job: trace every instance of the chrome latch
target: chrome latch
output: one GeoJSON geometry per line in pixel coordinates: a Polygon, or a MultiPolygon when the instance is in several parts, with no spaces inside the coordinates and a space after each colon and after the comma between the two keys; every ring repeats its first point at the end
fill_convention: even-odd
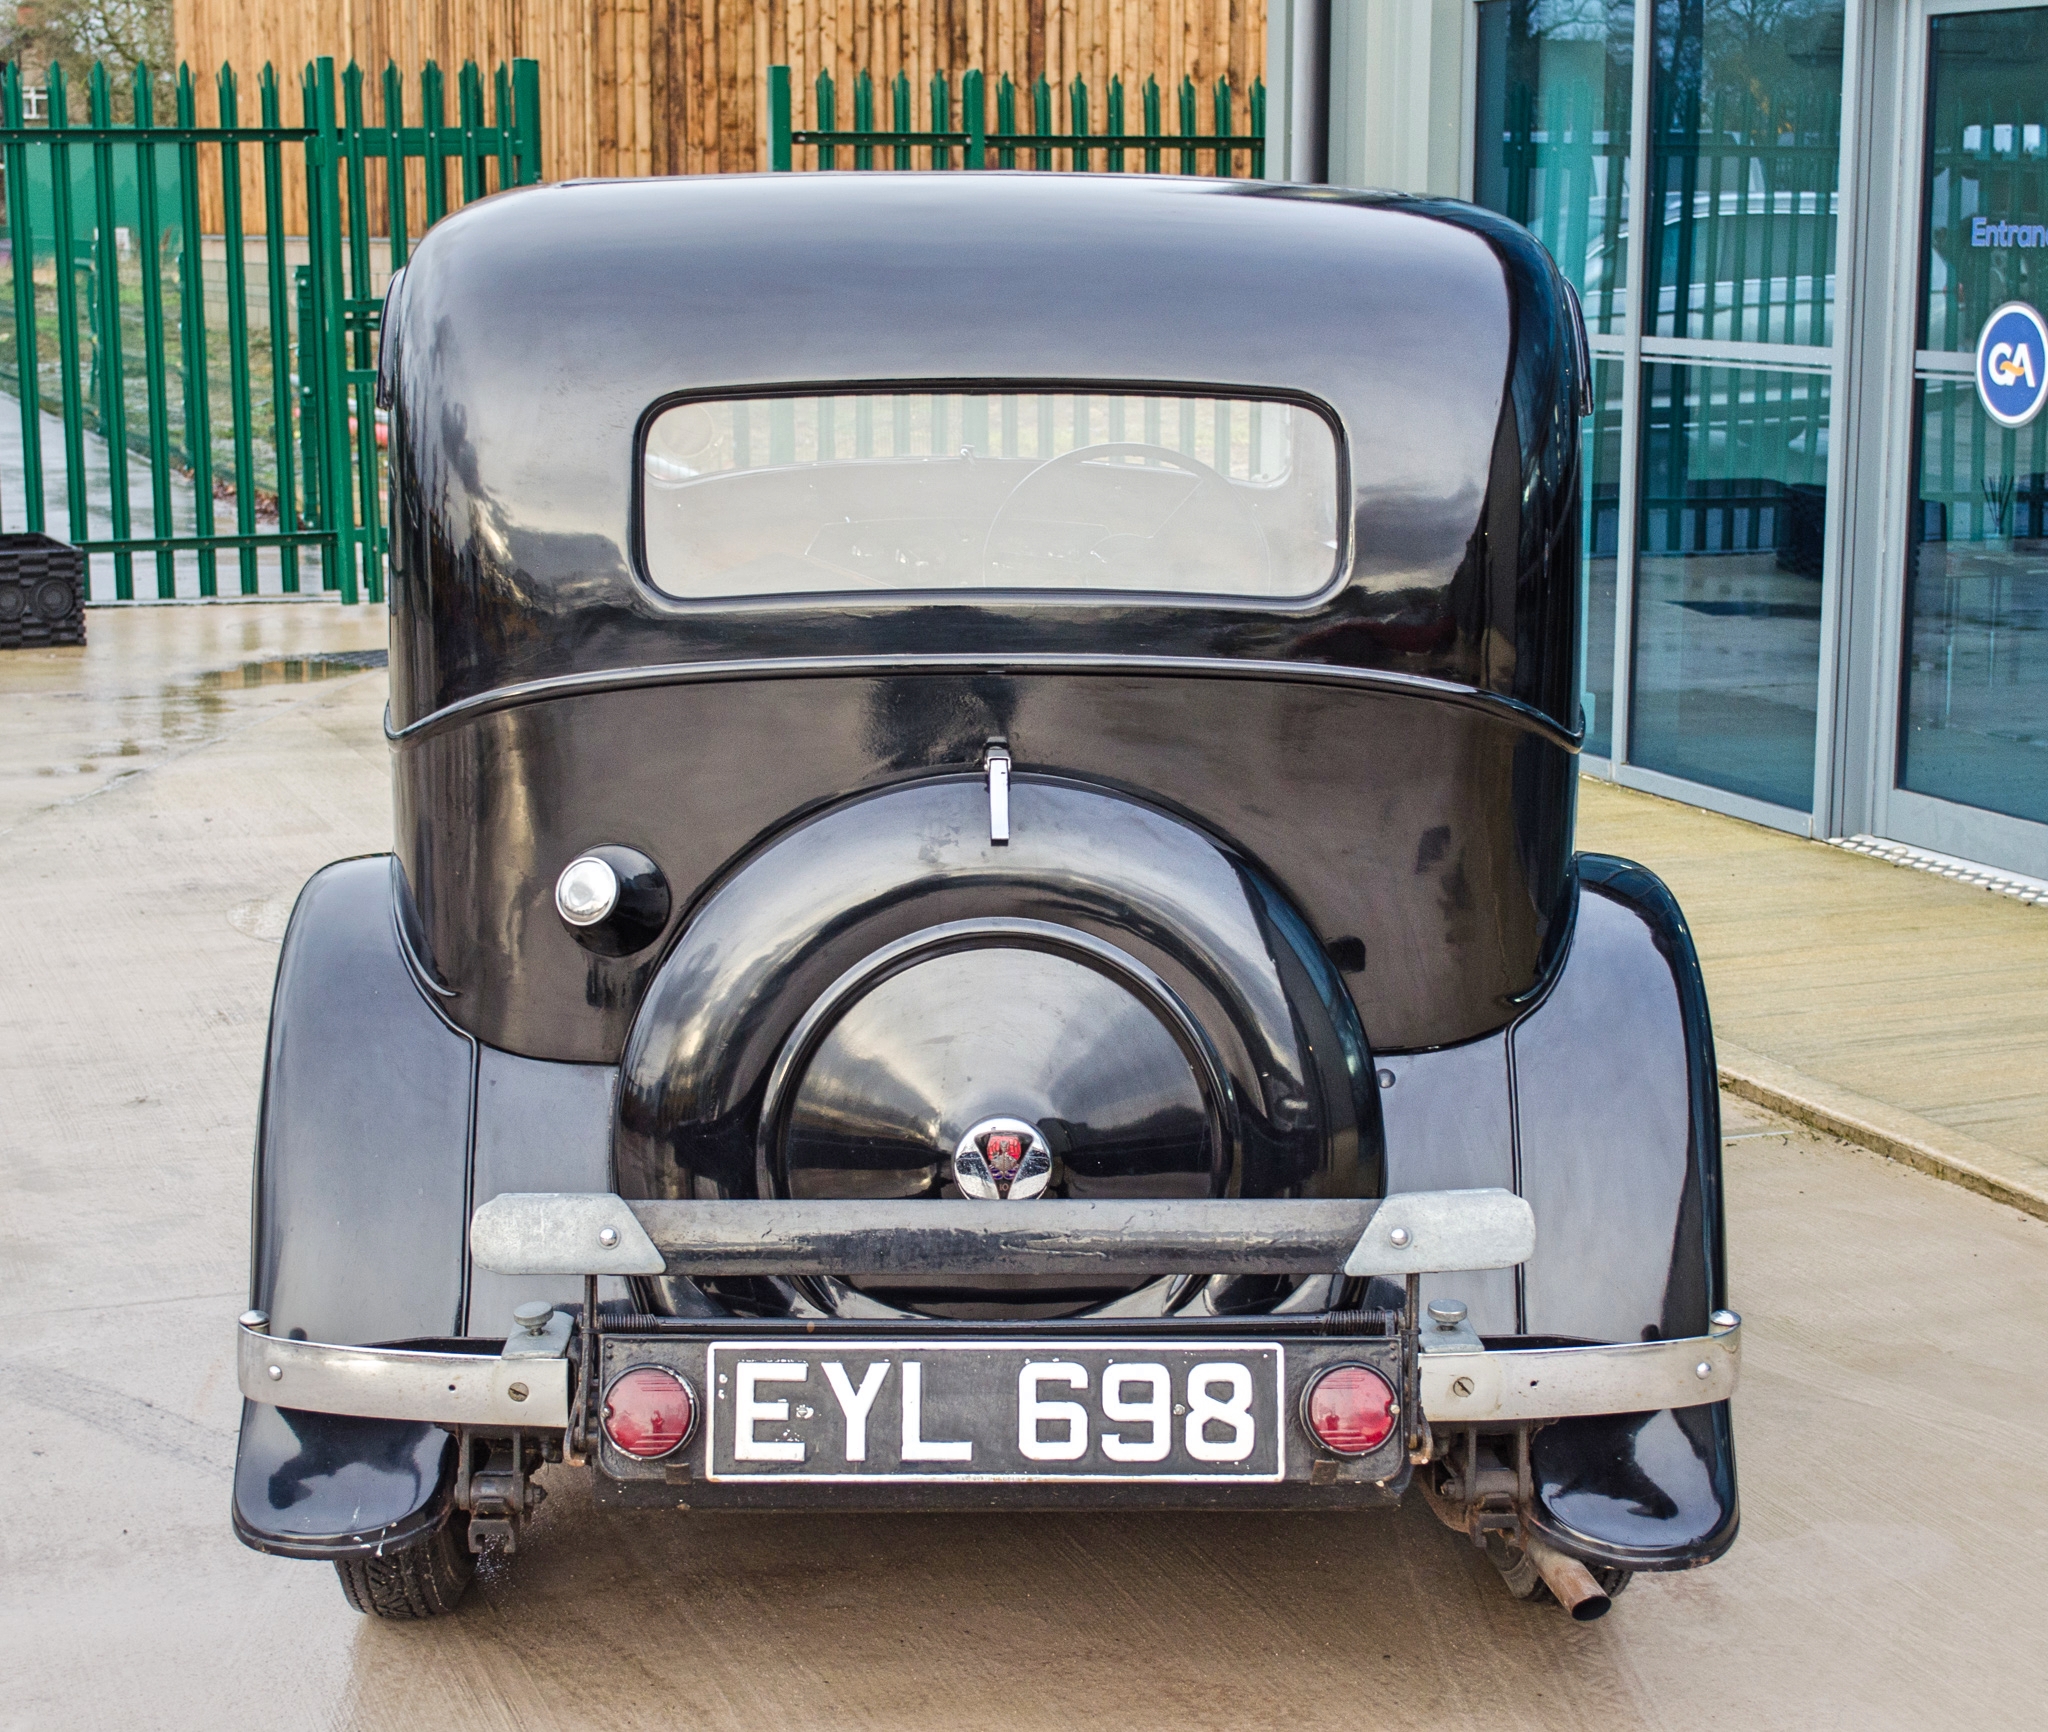
{"type": "Polygon", "coordinates": [[[1487,1349],[1468,1321],[1468,1309],[1464,1301],[1453,1299],[1431,1300],[1426,1308],[1427,1321],[1420,1329],[1419,1349],[1424,1354],[1465,1354],[1482,1353],[1487,1349]]]}
{"type": "Polygon", "coordinates": [[[505,1341],[502,1357],[508,1359],[533,1358],[559,1358],[565,1356],[575,1320],[570,1313],[555,1308],[544,1301],[529,1301],[514,1308],[514,1328],[505,1341]]]}
{"type": "Polygon", "coordinates": [[[996,846],[1007,846],[1010,840],[1009,782],[1012,760],[1006,745],[999,741],[991,741],[987,747],[984,762],[988,790],[990,842],[996,846]]]}

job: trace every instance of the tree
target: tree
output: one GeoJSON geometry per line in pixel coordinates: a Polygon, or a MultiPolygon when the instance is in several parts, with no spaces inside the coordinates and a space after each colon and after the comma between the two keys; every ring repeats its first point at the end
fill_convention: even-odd
{"type": "Polygon", "coordinates": [[[156,81],[168,83],[174,53],[171,0],[23,0],[12,8],[12,19],[0,26],[0,60],[19,62],[24,84],[42,85],[52,64],[60,65],[72,92],[73,119],[84,117],[85,84],[94,61],[104,64],[110,81],[117,119],[128,119],[132,111],[133,76],[136,66],[147,63],[156,81]]]}

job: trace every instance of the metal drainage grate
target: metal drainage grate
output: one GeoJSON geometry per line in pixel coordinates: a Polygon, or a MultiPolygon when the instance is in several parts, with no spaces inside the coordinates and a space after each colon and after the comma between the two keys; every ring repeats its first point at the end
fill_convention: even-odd
{"type": "Polygon", "coordinates": [[[2036,906],[2048,906],[2048,882],[1935,853],[1865,834],[1828,839],[1828,845],[1893,864],[1925,872],[1959,883],[1975,886],[2036,906]]]}

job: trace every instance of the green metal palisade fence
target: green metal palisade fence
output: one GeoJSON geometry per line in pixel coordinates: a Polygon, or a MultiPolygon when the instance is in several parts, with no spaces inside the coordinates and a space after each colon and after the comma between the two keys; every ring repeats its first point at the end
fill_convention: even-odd
{"type": "Polygon", "coordinates": [[[1066,152],[1070,169],[1088,172],[1098,151],[1110,173],[1136,167],[1157,174],[1169,155],[1177,156],[1180,174],[1198,174],[1205,154],[1215,175],[1235,176],[1240,158],[1252,179],[1265,177],[1265,86],[1255,79],[1249,94],[1249,128],[1242,134],[1235,131],[1233,91],[1225,79],[1212,87],[1214,132],[1198,132],[1200,97],[1192,78],[1181,80],[1177,131],[1168,134],[1162,124],[1162,93],[1156,79],[1148,76],[1141,90],[1142,126],[1135,134],[1127,128],[1123,80],[1111,78],[1106,96],[1104,129],[1092,132],[1090,92],[1078,78],[1066,90],[1070,131],[1054,131],[1054,90],[1042,75],[1031,87],[1031,129],[1018,130],[1018,88],[1007,73],[996,84],[994,126],[990,125],[986,80],[978,69],[961,74],[957,128],[951,82],[944,73],[930,80],[927,129],[916,129],[910,79],[900,71],[890,86],[891,126],[875,125],[875,87],[866,70],[852,80],[852,127],[837,127],[837,90],[830,74],[819,74],[815,85],[816,127],[796,128],[790,67],[778,65],[768,68],[770,166],[778,172],[794,169],[796,148],[815,147],[817,168],[834,169],[841,148],[851,148],[854,169],[914,168],[921,152],[932,169],[950,169],[956,148],[966,169],[1030,167],[1051,170],[1057,152],[1066,152]]]}
{"type": "Polygon", "coordinates": [[[198,125],[193,77],[179,68],[173,124],[157,120],[158,81],[137,69],[128,124],[117,124],[104,67],[88,79],[86,124],[75,124],[61,68],[50,69],[40,125],[28,119],[20,67],[0,66],[0,150],[12,295],[0,303],[0,387],[15,390],[20,412],[20,468],[0,485],[0,526],[44,531],[56,482],[67,540],[112,563],[114,599],[133,599],[136,557],[153,559],[157,597],[178,595],[178,554],[194,556],[199,596],[218,596],[223,555],[239,566],[231,594],[259,594],[259,549],[276,549],[281,592],[299,593],[302,555],[319,554],[322,586],[346,602],[383,599],[386,540],[375,391],[380,249],[394,272],[408,259],[415,230],[487,192],[540,179],[538,65],[525,59],[495,69],[488,120],[484,78],[472,62],[461,68],[451,120],[441,71],[430,62],[419,78],[417,124],[407,119],[405,82],[394,65],[381,75],[377,122],[367,121],[363,72],[324,57],[303,69],[298,126],[282,124],[280,80],[268,65],[258,79],[259,125],[242,125],[238,77],[224,66],[216,79],[218,125],[198,125]],[[62,468],[46,476],[43,415],[62,415],[62,468]],[[136,468],[147,469],[148,534],[136,533],[136,468]],[[178,494],[189,494],[189,533],[174,524],[178,494]],[[260,248],[258,293],[251,297],[251,246],[260,248]],[[415,208],[408,187],[408,161],[424,196],[415,208]]]}

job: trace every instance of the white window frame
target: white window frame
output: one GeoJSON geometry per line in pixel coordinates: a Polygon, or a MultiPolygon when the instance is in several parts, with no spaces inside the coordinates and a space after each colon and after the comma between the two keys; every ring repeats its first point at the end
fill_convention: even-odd
{"type": "Polygon", "coordinates": [[[1897,782],[1906,630],[1906,562],[1910,510],[1915,494],[1915,384],[1920,376],[1951,371],[1969,376],[1967,360],[1917,356],[1930,27],[1937,16],[2039,9],[2042,0],[1907,0],[1870,21],[1867,77],[1857,107],[1869,117],[1865,201],[1871,213],[1858,269],[1873,286],[1859,331],[1860,351],[1855,383],[1862,421],[1858,445],[1868,456],[1860,471],[1867,483],[1850,513],[1850,567],[1861,574],[1854,613],[1841,633],[1846,649],[1836,755],[1843,767],[1833,794],[1839,834],[1868,833],[2037,877],[2048,876],[2048,826],[1904,789],[1897,782]]]}

